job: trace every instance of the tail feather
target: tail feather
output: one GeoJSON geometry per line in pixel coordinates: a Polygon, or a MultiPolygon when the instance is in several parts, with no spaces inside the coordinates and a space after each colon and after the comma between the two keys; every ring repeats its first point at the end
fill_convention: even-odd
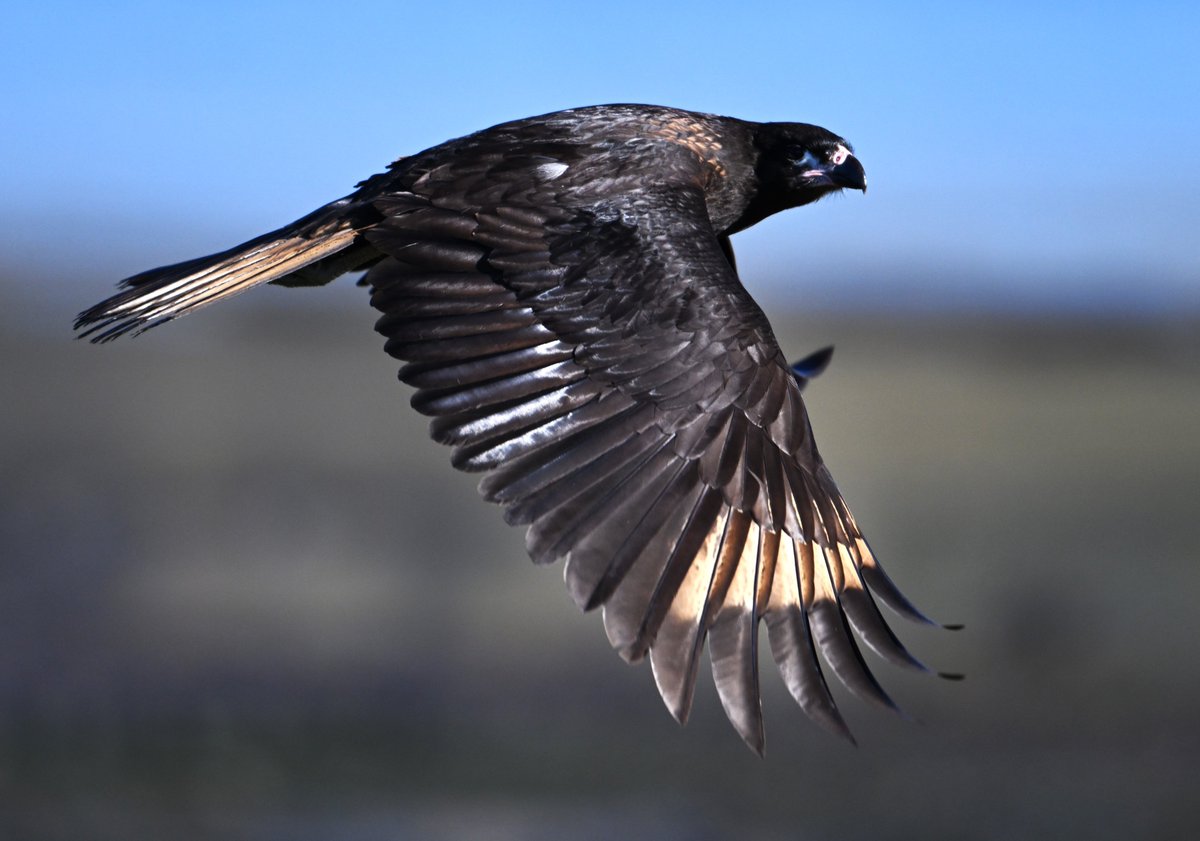
{"type": "Polygon", "coordinates": [[[94,342],[108,342],[131,331],[135,334],[260,284],[275,281],[290,285],[310,285],[327,282],[340,274],[369,265],[381,256],[358,234],[364,223],[357,212],[364,207],[347,198],[330,204],[289,225],[225,251],[134,275],[120,283],[125,290],[81,313],[74,325],[81,338],[88,337],[94,342]]]}

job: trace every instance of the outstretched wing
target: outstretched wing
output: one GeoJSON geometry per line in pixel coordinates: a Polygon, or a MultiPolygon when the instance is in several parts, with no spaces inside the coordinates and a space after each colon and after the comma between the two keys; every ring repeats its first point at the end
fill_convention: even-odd
{"type": "Polygon", "coordinates": [[[399,377],[417,389],[412,405],[432,417],[432,437],[453,447],[454,466],[484,473],[480,492],[505,507],[508,522],[528,526],[527,548],[539,564],[564,558],[567,589],[582,609],[601,607],[610,643],[630,662],[649,655],[660,694],[677,720],[686,721],[705,639],[721,703],[744,741],[761,753],[763,736],[757,666],[758,623],[765,619],[772,653],[792,694],[809,716],[835,732],[850,737],[824,679],[817,652],[852,693],[886,707],[896,708],[866,667],[852,630],[874,651],[897,664],[923,669],[888,629],[871,593],[908,618],[928,622],[900,593],[880,568],[818,454],[798,385],[762,313],[740,284],[722,241],[709,224],[704,194],[696,183],[603,192],[590,177],[586,195],[556,181],[569,166],[550,157],[492,162],[473,156],[469,172],[448,164],[407,180],[410,189],[374,201],[384,219],[364,234],[385,257],[367,275],[388,353],[406,362],[399,377]]]}

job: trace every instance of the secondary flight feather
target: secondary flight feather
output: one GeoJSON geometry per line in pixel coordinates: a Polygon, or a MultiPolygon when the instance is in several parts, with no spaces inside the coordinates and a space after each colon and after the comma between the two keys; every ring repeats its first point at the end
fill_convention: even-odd
{"type": "Polygon", "coordinates": [[[902,646],[876,606],[876,598],[908,619],[933,624],[904,597],[880,567],[816,449],[800,390],[828,364],[828,349],[789,367],[763,313],[738,280],[729,236],[774,213],[844,189],[866,190],[865,173],[848,142],[821,127],[800,123],[758,123],[655,106],[611,105],[568,110],[496,126],[398,160],[350,194],[289,225],[218,254],[146,272],[124,280],[122,292],[82,313],[75,327],[98,343],[147,329],[263,283],[318,285],[349,271],[363,270],[387,353],[404,362],[399,378],[416,389],[412,405],[432,418],[431,435],[451,448],[454,467],[483,473],[481,494],[504,507],[508,522],[527,527],[527,548],[537,564],[564,560],[567,591],[583,610],[601,608],[608,640],[627,661],[649,657],[659,691],[674,717],[686,722],[706,641],[720,702],[740,736],[760,754],[764,743],[758,671],[758,624],[765,622],[771,652],[793,697],[810,717],[839,735],[850,736],[825,680],[820,659],[853,694],[886,708],[896,708],[864,663],[858,641],[894,664],[929,671],[902,646]]]}

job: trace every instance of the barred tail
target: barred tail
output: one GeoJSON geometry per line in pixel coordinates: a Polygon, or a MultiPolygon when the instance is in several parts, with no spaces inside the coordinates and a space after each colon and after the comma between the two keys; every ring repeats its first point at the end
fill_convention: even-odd
{"type": "Polygon", "coordinates": [[[108,342],[133,330],[135,334],[260,284],[274,281],[286,285],[316,285],[328,282],[343,273],[365,267],[379,259],[380,254],[358,235],[361,229],[377,220],[374,209],[348,196],[323,207],[294,223],[219,253],[140,273],[120,282],[125,290],[79,314],[74,326],[81,338],[87,336],[94,342],[108,342]]]}

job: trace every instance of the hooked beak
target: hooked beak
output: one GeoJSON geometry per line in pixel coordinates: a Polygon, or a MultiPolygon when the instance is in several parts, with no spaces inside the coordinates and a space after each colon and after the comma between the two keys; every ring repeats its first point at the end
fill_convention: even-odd
{"type": "Polygon", "coordinates": [[[833,184],[841,188],[857,189],[866,192],[866,180],[865,171],[858,159],[849,153],[842,162],[834,166],[827,171],[827,176],[833,184]]]}
{"type": "Polygon", "coordinates": [[[816,164],[810,153],[806,158],[812,168],[803,172],[802,176],[809,179],[809,183],[815,186],[824,185],[839,189],[849,188],[866,192],[866,180],[864,168],[855,156],[844,146],[839,145],[828,163],[816,164]]]}

